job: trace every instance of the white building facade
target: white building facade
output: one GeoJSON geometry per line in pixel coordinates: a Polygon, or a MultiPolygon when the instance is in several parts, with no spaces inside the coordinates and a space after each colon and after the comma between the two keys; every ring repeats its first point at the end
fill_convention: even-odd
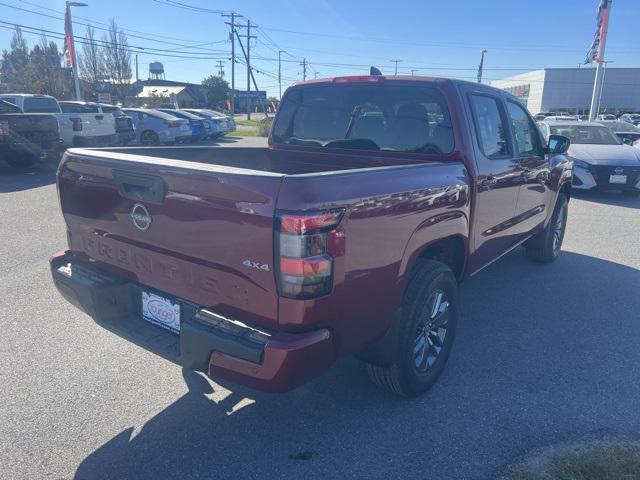
{"type": "MultiPolygon", "coordinates": [[[[532,71],[490,82],[492,86],[508,91],[518,97],[527,107],[532,114],[547,112],[582,114],[589,111],[592,96],[595,73],[595,68],[586,67],[584,68],[550,68],[532,71]]],[[[619,112],[640,112],[640,68],[617,68],[609,67],[604,74],[604,83],[600,105],[600,112],[614,113],[619,112]]]]}

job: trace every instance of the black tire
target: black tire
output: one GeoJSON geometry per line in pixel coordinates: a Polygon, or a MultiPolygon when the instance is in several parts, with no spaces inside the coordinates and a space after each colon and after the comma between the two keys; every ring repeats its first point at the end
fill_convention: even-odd
{"type": "Polygon", "coordinates": [[[12,168],[21,170],[26,169],[32,166],[38,159],[36,156],[28,153],[8,153],[4,159],[12,168]]]}
{"type": "Polygon", "coordinates": [[[154,131],[150,130],[146,130],[141,133],[140,140],[140,145],[151,146],[156,146],[160,144],[160,140],[158,136],[154,131]]]}
{"type": "Polygon", "coordinates": [[[420,258],[414,268],[399,311],[393,326],[397,331],[391,344],[391,362],[386,365],[367,364],[368,374],[374,383],[396,394],[410,397],[419,395],[427,391],[437,380],[444,368],[452,347],[457,325],[458,313],[458,286],[456,278],[449,267],[439,262],[420,258]],[[436,323],[442,324],[442,328],[438,328],[436,336],[436,323]],[[421,344],[425,347],[420,349],[421,344]]]}
{"type": "Polygon", "coordinates": [[[561,195],[558,199],[551,218],[546,228],[527,241],[524,245],[526,249],[527,257],[531,260],[540,263],[550,263],[556,260],[560,253],[566,227],[568,208],[568,200],[565,195],[561,195]]]}

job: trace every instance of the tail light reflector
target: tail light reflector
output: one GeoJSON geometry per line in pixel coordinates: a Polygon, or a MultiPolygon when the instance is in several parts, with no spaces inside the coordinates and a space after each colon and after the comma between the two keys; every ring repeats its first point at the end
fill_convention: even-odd
{"type": "Polygon", "coordinates": [[[330,293],[333,286],[333,274],[334,258],[345,254],[345,235],[340,223],[344,215],[344,209],[334,209],[320,212],[291,213],[287,212],[277,212],[276,245],[276,270],[279,294],[284,297],[298,299],[306,299],[318,297],[330,293]]]}
{"type": "Polygon", "coordinates": [[[71,118],[72,126],[73,131],[81,131],[83,130],[82,119],[78,118],[71,118]]]}
{"type": "Polygon", "coordinates": [[[0,120],[0,135],[8,136],[10,133],[9,123],[8,120],[0,120]]]}

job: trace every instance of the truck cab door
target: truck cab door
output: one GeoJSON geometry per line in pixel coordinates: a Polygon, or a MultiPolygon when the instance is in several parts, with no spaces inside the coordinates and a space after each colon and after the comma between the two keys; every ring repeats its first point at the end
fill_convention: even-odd
{"type": "Polygon", "coordinates": [[[524,107],[515,101],[506,100],[506,108],[512,133],[514,157],[518,165],[521,179],[517,205],[515,231],[524,238],[543,223],[548,213],[548,208],[554,208],[549,203],[551,196],[548,186],[550,170],[549,158],[545,155],[544,147],[540,132],[524,107]]]}
{"type": "Polygon", "coordinates": [[[475,138],[474,145],[476,170],[477,174],[475,179],[476,205],[471,229],[472,243],[474,251],[469,260],[470,272],[475,272],[498,257],[518,243],[518,237],[513,227],[515,222],[517,201],[522,180],[519,164],[513,156],[507,115],[502,99],[497,95],[493,95],[485,89],[476,89],[472,87],[464,87],[467,108],[470,114],[472,134],[475,138]]]}

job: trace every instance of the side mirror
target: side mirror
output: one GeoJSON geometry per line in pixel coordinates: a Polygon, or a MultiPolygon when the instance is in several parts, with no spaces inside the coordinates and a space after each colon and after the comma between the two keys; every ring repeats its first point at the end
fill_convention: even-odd
{"type": "Polygon", "coordinates": [[[560,135],[551,134],[548,141],[547,152],[552,155],[560,155],[566,153],[570,145],[570,138],[560,135]]]}
{"type": "Polygon", "coordinates": [[[628,137],[623,137],[622,140],[624,144],[628,145],[632,145],[633,143],[633,141],[628,137]]]}

